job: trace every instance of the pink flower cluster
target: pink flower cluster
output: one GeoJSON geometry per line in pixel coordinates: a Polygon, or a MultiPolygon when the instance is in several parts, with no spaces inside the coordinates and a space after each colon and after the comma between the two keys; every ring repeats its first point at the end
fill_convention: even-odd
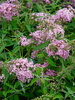
{"type": "Polygon", "coordinates": [[[8,3],[14,3],[12,4],[17,3],[18,5],[19,1],[17,0],[7,0],[8,3]]]}
{"type": "Polygon", "coordinates": [[[32,59],[36,58],[36,54],[40,51],[38,50],[34,51],[31,53],[31,58],[34,58],[32,59]]]}
{"type": "MultiPolygon", "coordinates": [[[[41,0],[31,0],[33,4],[34,3],[40,3],[41,0]]],[[[50,4],[52,2],[49,0],[43,0],[45,3],[50,4]]],[[[30,9],[31,5],[28,1],[27,3],[28,9],[29,7],[30,9]]]]}
{"type": "MultiPolygon", "coordinates": [[[[67,48],[67,44],[62,40],[60,39],[64,38],[64,30],[61,25],[56,24],[55,22],[56,18],[55,20],[54,17],[57,16],[57,14],[50,17],[46,14],[42,13],[33,14],[35,13],[31,14],[36,18],[37,17],[38,18],[39,16],[43,16],[40,18],[39,19],[40,20],[36,19],[35,18],[36,21],[42,20],[41,24],[40,22],[39,25],[37,27],[38,30],[30,34],[31,37],[32,35],[32,38],[38,46],[40,43],[44,43],[45,41],[49,41],[52,43],[50,44],[49,45],[46,49],[47,54],[48,52],[48,56],[52,56],[51,55],[54,57],[56,55],[61,57],[65,60],[69,55],[69,48],[67,48]],[[54,49],[52,51],[50,48],[50,47],[54,49]],[[60,47],[63,45],[65,47],[60,47]]],[[[69,14],[73,13],[74,16],[74,10],[70,7],[67,9],[68,8],[63,8],[67,10],[66,11],[69,11],[69,14]]],[[[34,57],[32,58],[36,57],[36,55],[37,51],[35,51],[30,55],[34,54],[34,57]]],[[[59,13],[58,16],[60,15],[59,13]]],[[[73,15],[73,17],[71,19],[74,17],[73,15]]],[[[68,18],[67,16],[66,18],[68,18]]],[[[62,15],[63,17],[63,14],[62,15]]],[[[64,16],[65,18],[65,15],[64,16]]]]}
{"type": "Polygon", "coordinates": [[[13,71],[16,75],[17,79],[23,82],[30,82],[31,79],[35,77],[33,76],[31,70],[30,72],[30,68],[33,68],[34,71],[35,67],[33,64],[33,61],[31,60],[30,59],[29,63],[27,58],[22,59],[24,58],[20,58],[20,59],[10,61],[9,63],[8,61],[8,65],[7,63],[9,73],[12,74],[13,71]]]}
{"type": "Polygon", "coordinates": [[[9,3],[4,3],[0,4],[0,21],[2,17],[5,17],[6,20],[10,20],[11,21],[12,20],[12,16],[19,16],[19,14],[17,10],[16,5],[9,3]]]}
{"type": "Polygon", "coordinates": [[[48,66],[50,64],[47,62],[42,63],[44,64],[37,64],[33,65],[36,67],[34,68],[39,67],[40,67],[44,68],[48,66]]]}
{"type": "Polygon", "coordinates": [[[17,43],[22,46],[26,46],[32,43],[31,39],[27,39],[27,37],[26,36],[22,36],[21,38],[20,36],[20,42],[17,43]]]}
{"type": "Polygon", "coordinates": [[[34,32],[29,35],[33,37],[31,38],[35,41],[35,45],[36,44],[45,43],[44,42],[46,39],[46,33],[42,32],[44,31],[38,30],[34,32]],[[39,43],[37,43],[37,42],[38,42],[39,43]]]}
{"type": "Polygon", "coordinates": [[[12,60],[7,63],[8,71],[10,74],[10,75],[14,72],[18,80],[22,81],[23,82],[28,82],[28,84],[33,77],[34,79],[34,75],[33,75],[31,70],[29,69],[32,68],[33,68],[33,73],[35,71],[36,67],[43,67],[44,68],[48,66],[49,65],[48,62],[44,62],[41,66],[41,64],[36,64],[34,65],[32,60],[28,61],[28,59],[26,58],[22,59],[24,58],[19,58],[21,59],[13,60],[12,60]]]}
{"type": "Polygon", "coordinates": [[[70,6],[67,7],[69,8],[64,8],[60,10],[57,11],[56,15],[52,16],[52,19],[53,17],[55,21],[60,20],[63,22],[70,22],[71,20],[74,16],[75,9],[74,9],[70,6]]]}
{"type": "Polygon", "coordinates": [[[55,40],[57,41],[53,41],[50,45],[49,43],[48,47],[46,47],[46,51],[48,55],[48,56],[52,56],[55,57],[55,55],[62,57],[64,60],[68,57],[69,57],[69,48],[67,44],[68,43],[66,43],[62,40],[55,40]]]}
{"type": "Polygon", "coordinates": [[[72,3],[72,7],[73,5],[75,8],[75,0],[70,0],[68,1],[72,3]]]}
{"type": "Polygon", "coordinates": [[[62,26],[55,24],[53,27],[53,31],[47,29],[47,28],[42,30],[38,30],[30,34],[31,37],[32,35],[32,41],[33,39],[35,41],[35,45],[36,44],[44,43],[46,41],[50,41],[54,40],[58,38],[58,34],[60,34],[59,38],[60,37],[63,38],[64,36],[64,29],[63,31],[62,26]]]}
{"type": "Polygon", "coordinates": [[[35,21],[39,21],[39,20],[43,21],[46,16],[47,18],[48,14],[41,12],[39,13],[32,13],[31,18],[34,19],[35,17],[35,21]]]}
{"type": "Polygon", "coordinates": [[[4,78],[5,80],[5,77],[3,73],[0,77],[0,80],[2,83],[4,78]]]}
{"type": "Polygon", "coordinates": [[[50,4],[52,2],[49,0],[43,0],[44,2],[50,4]]]}
{"type": "Polygon", "coordinates": [[[40,19],[39,25],[37,27],[37,31],[34,32],[29,35],[33,37],[31,38],[35,41],[39,41],[38,42],[37,44],[44,43],[46,41],[50,41],[54,40],[58,38],[58,34],[60,39],[61,37],[61,40],[64,36],[64,31],[61,25],[56,24],[54,18],[53,19],[51,15],[51,18],[48,14],[42,13],[35,13],[37,14],[33,13],[32,16],[33,20],[35,18],[36,21],[39,21],[40,19]]]}
{"type": "Polygon", "coordinates": [[[53,27],[53,32],[55,36],[56,37],[52,40],[55,40],[58,36],[59,34],[62,35],[58,37],[61,37],[61,40],[64,36],[64,30],[61,25],[59,25],[55,24],[53,27]]]}
{"type": "MultiPolygon", "coordinates": [[[[32,15],[32,19],[35,18],[35,21],[40,21],[38,20],[43,21],[48,21],[46,22],[50,23],[50,21],[54,22],[58,20],[61,20],[63,22],[70,22],[73,17],[74,17],[75,9],[73,9],[69,4],[68,8],[64,8],[60,10],[57,11],[56,15],[49,16],[48,14],[44,13],[40,12],[42,13],[33,13],[32,15]],[[40,17],[40,18],[39,19],[39,17],[40,17]]],[[[42,21],[42,23],[43,23],[43,22],[42,21]]]]}
{"type": "Polygon", "coordinates": [[[56,76],[55,71],[50,69],[47,69],[45,73],[45,75],[52,76],[56,76]]]}
{"type": "Polygon", "coordinates": [[[0,63],[0,68],[2,66],[3,62],[1,60],[0,63]]]}
{"type": "Polygon", "coordinates": [[[69,11],[67,8],[64,8],[62,9],[57,12],[55,18],[56,16],[56,20],[61,19],[64,21],[70,22],[73,17],[74,17],[74,13],[69,11]]]}

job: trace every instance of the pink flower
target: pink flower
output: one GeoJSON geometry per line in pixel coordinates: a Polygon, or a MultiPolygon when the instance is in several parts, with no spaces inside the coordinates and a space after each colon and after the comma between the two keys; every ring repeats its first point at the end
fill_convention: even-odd
{"type": "Polygon", "coordinates": [[[21,38],[20,36],[20,42],[18,42],[19,45],[24,46],[30,45],[32,43],[31,40],[32,39],[27,39],[27,37],[26,36],[22,36],[21,38]]]}
{"type": "Polygon", "coordinates": [[[45,2],[49,4],[51,3],[50,0],[42,0],[45,2]]]}
{"type": "Polygon", "coordinates": [[[57,11],[56,16],[56,20],[61,19],[62,19],[63,22],[67,21],[65,22],[70,22],[71,20],[74,16],[74,15],[73,11],[68,10],[70,9],[64,8],[62,9],[57,11]]]}
{"type": "Polygon", "coordinates": [[[36,58],[36,54],[40,51],[38,50],[34,51],[31,53],[31,58],[34,58],[32,59],[36,58]]]}
{"type": "Polygon", "coordinates": [[[12,20],[12,16],[19,16],[19,14],[17,10],[16,5],[9,3],[3,3],[1,4],[0,5],[0,19],[3,17],[5,17],[6,20],[10,20],[11,21],[12,20]]]}
{"type": "Polygon", "coordinates": [[[3,73],[0,77],[0,80],[2,83],[4,78],[5,80],[5,77],[3,73]]]}
{"type": "Polygon", "coordinates": [[[46,47],[46,51],[49,57],[50,56],[52,55],[54,57],[56,55],[61,57],[65,60],[68,56],[69,58],[69,48],[67,44],[68,43],[66,43],[62,40],[55,40],[57,41],[53,41],[50,45],[49,43],[48,47],[46,47]]]}
{"type": "Polygon", "coordinates": [[[30,67],[33,68],[34,71],[35,67],[33,64],[33,62],[31,59],[29,63],[27,58],[22,59],[22,58],[19,59],[10,61],[9,63],[8,61],[8,65],[7,63],[9,73],[12,74],[12,72],[14,72],[18,80],[22,81],[23,82],[29,82],[33,77],[34,79],[34,77],[31,71],[30,72],[30,67]]]}
{"type": "Polygon", "coordinates": [[[45,75],[51,76],[55,76],[56,75],[54,70],[47,69],[45,73],[45,75]]]}

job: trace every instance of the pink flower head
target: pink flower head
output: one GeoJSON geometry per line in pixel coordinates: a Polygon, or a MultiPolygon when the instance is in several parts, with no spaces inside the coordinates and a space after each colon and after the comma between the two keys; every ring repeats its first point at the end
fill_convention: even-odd
{"type": "Polygon", "coordinates": [[[20,36],[20,42],[18,42],[19,45],[24,46],[30,45],[32,43],[31,40],[32,39],[27,39],[27,37],[26,36],[22,36],[21,38],[20,36]]]}
{"type": "Polygon", "coordinates": [[[2,83],[4,78],[5,80],[5,77],[3,73],[0,77],[0,80],[2,83]]]}
{"type": "Polygon", "coordinates": [[[28,59],[26,58],[23,59],[21,58],[19,59],[10,61],[9,63],[8,61],[8,65],[7,63],[9,73],[12,74],[13,71],[18,79],[19,80],[23,82],[28,82],[33,78],[35,77],[33,76],[31,70],[30,72],[30,68],[33,68],[33,71],[35,66],[34,67],[33,62],[31,59],[28,63],[28,59]]]}
{"type": "Polygon", "coordinates": [[[52,55],[54,57],[56,55],[61,57],[65,60],[68,56],[69,58],[69,48],[67,44],[62,40],[55,40],[57,41],[53,41],[50,45],[49,43],[48,47],[46,47],[46,51],[49,57],[50,56],[52,55]]]}
{"type": "Polygon", "coordinates": [[[45,75],[51,76],[55,76],[56,75],[54,70],[47,69],[45,73],[45,75]]]}
{"type": "Polygon", "coordinates": [[[50,0],[43,0],[44,2],[50,4],[51,3],[50,0]]]}
{"type": "Polygon", "coordinates": [[[70,9],[64,8],[62,9],[57,11],[56,16],[56,20],[61,19],[62,19],[63,22],[67,21],[65,22],[70,22],[71,20],[74,16],[74,15],[73,11],[68,10],[70,9]]]}
{"type": "Polygon", "coordinates": [[[0,19],[3,17],[5,17],[6,20],[10,20],[11,21],[12,20],[12,16],[19,16],[19,14],[17,10],[16,5],[9,3],[3,3],[1,4],[0,5],[0,19]]]}

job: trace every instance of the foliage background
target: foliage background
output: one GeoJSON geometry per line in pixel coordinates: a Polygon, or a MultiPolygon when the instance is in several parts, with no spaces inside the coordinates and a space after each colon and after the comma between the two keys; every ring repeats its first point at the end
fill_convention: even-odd
{"type": "MultiPolygon", "coordinates": [[[[65,38],[67,38],[68,42],[71,47],[70,52],[70,57],[65,61],[64,62],[61,58],[60,61],[61,67],[62,69],[60,73],[57,76],[53,77],[46,77],[46,78],[41,76],[41,72],[43,72],[43,69],[37,68],[35,73],[35,77],[29,84],[18,81],[14,75],[14,73],[11,77],[8,72],[3,65],[2,69],[1,67],[0,69],[0,73],[4,73],[4,74],[6,78],[5,78],[3,83],[0,83],[0,99],[3,100],[74,100],[75,98],[75,17],[74,17],[71,22],[64,25],[65,34],[65,38]],[[40,87],[36,84],[37,80],[37,76],[40,81],[41,84],[40,87]],[[50,80],[50,82],[47,81],[50,80]]],[[[41,3],[40,4],[36,3],[33,4],[30,0],[19,0],[20,2],[19,10],[20,16],[18,17],[13,17],[13,20],[11,21],[5,21],[4,17],[0,23],[0,61],[3,61],[4,63],[4,64],[12,59],[22,58],[26,57],[29,59],[30,57],[31,47],[23,47],[18,45],[19,39],[20,37],[24,35],[28,37],[29,39],[29,34],[32,32],[36,31],[37,22],[36,24],[32,19],[31,21],[30,14],[32,13],[43,12],[47,13],[54,14],[60,9],[63,8],[64,4],[65,3],[61,0],[52,0],[52,3],[48,5],[41,1],[41,3]],[[27,2],[30,2],[31,6],[29,9],[27,6],[27,2]]],[[[56,62],[52,62],[52,66],[54,66],[53,64],[56,62]]],[[[3,0],[0,1],[3,2],[3,0]]],[[[39,48],[41,48],[40,46],[39,48]]]]}

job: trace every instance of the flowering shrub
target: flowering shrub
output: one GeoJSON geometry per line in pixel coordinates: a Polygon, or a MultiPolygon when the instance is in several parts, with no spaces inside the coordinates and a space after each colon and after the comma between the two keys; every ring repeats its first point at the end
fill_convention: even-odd
{"type": "Polygon", "coordinates": [[[6,1],[0,3],[0,34],[0,73],[0,99],[9,100],[20,100],[20,99],[25,100],[23,99],[30,100],[51,100],[58,100],[56,99],[65,100],[74,100],[74,80],[75,72],[74,74],[75,68],[74,69],[75,62],[75,56],[74,58],[75,52],[74,40],[75,34],[74,35],[75,25],[75,18],[74,13],[75,15],[75,9],[70,6],[70,5],[65,8],[62,8],[62,5],[60,0],[53,1],[53,0],[24,0],[6,0],[6,1]],[[28,1],[28,8],[26,5],[28,1]]]}

